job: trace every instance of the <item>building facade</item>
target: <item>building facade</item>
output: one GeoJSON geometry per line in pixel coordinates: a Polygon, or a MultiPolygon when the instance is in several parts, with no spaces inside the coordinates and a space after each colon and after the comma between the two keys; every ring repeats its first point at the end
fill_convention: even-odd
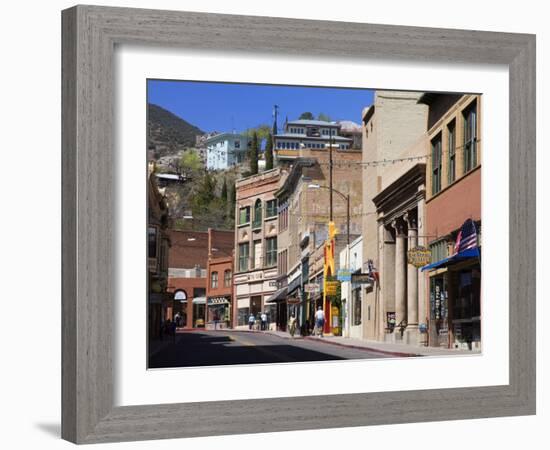
{"type": "Polygon", "coordinates": [[[405,342],[415,345],[424,340],[419,323],[425,315],[425,301],[423,277],[417,268],[407,262],[407,251],[419,245],[425,245],[425,177],[427,106],[418,102],[421,93],[392,91],[376,91],[373,105],[363,111],[363,227],[363,270],[378,274],[373,280],[373,286],[363,286],[362,322],[364,339],[405,342]],[[371,311],[371,319],[367,320],[366,314],[371,311]],[[370,260],[370,269],[366,266],[370,260]]]}
{"type": "Polygon", "coordinates": [[[340,123],[315,120],[295,120],[285,124],[283,133],[280,133],[273,136],[273,142],[275,158],[279,165],[287,165],[300,156],[299,154],[300,150],[305,149],[320,150],[328,148],[329,145],[336,149],[345,150],[352,148],[354,141],[353,137],[344,137],[339,133],[342,127],[340,123]]]}
{"type": "Polygon", "coordinates": [[[149,338],[159,338],[161,325],[170,311],[171,300],[167,293],[168,279],[168,258],[170,246],[170,240],[167,230],[169,225],[168,206],[156,183],[156,179],[151,166],[148,181],[148,187],[147,191],[148,199],[147,251],[148,265],[148,332],[149,338]]]}
{"type": "Polygon", "coordinates": [[[245,327],[248,323],[248,318],[251,313],[256,317],[264,311],[268,313],[269,320],[274,326],[277,309],[277,305],[266,301],[277,290],[277,245],[278,233],[277,212],[278,208],[277,201],[274,195],[278,188],[281,175],[280,169],[276,168],[262,173],[238,180],[236,184],[235,258],[234,295],[236,304],[233,320],[237,327],[245,327]]]}
{"type": "Polygon", "coordinates": [[[426,216],[428,243],[432,254],[431,263],[422,269],[427,276],[427,289],[429,346],[481,350],[481,166],[482,154],[481,123],[481,95],[424,94],[419,101],[429,106],[428,141],[429,160],[426,166],[426,216]]]}
{"type": "Polygon", "coordinates": [[[206,293],[208,250],[208,232],[169,230],[171,245],[169,254],[168,283],[168,290],[172,303],[166,318],[172,319],[178,312],[182,318],[183,326],[187,329],[206,326],[206,293]]]}
{"type": "MultiPolygon", "coordinates": [[[[276,195],[279,205],[279,230],[278,267],[279,279],[286,288],[285,295],[278,295],[275,300],[280,304],[286,302],[284,317],[295,314],[301,327],[312,328],[314,311],[320,306],[324,309],[326,317],[326,333],[333,332],[331,319],[333,310],[330,299],[323,297],[325,270],[324,261],[330,215],[330,162],[330,153],[323,149],[300,149],[299,158],[295,159],[276,195]]],[[[335,240],[337,251],[347,243],[349,226],[350,241],[360,234],[361,226],[361,172],[360,168],[361,152],[347,148],[332,150],[333,196],[332,211],[338,234],[335,240]],[[349,212],[347,199],[349,195],[349,212]]],[[[284,329],[285,322],[280,320],[280,327],[284,329]]],[[[340,262],[336,261],[336,270],[340,262]]]]}
{"type": "Polygon", "coordinates": [[[233,319],[234,317],[233,287],[234,235],[234,231],[223,231],[208,229],[208,253],[207,274],[206,297],[206,320],[205,327],[209,329],[230,328],[234,327],[233,319]]]}
{"type": "Polygon", "coordinates": [[[222,133],[211,137],[205,141],[206,151],[206,168],[209,170],[224,170],[234,165],[242,163],[245,159],[248,147],[248,138],[244,135],[232,133],[222,133]]]}
{"type": "Polygon", "coordinates": [[[363,336],[363,327],[362,323],[364,318],[369,321],[373,320],[374,316],[374,311],[368,310],[365,315],[362,310],[363,304],[363,284],[359,283],[352,283],[351,275],[361,274],[363,269],[363,259],[362,255],[363,247],[363,237],[359,236],[343,249],[339,254],[339,263],[341,268],[346,268],[346,274],[342,277],[341,292],[342,302],[344,306],[344,313],[343,336],[362,340],[363,336]]]}

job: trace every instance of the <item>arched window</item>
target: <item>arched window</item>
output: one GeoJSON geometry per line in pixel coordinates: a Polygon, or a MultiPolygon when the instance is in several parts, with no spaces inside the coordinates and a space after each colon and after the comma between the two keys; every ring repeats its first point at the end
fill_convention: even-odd
{"type": "Polygon", "coordinates": [[[231,270],[228,269],[224,271],[224,286],[226,287],[230,287],[231,285],[232,278],[232,274],[231,270]]]}
{"type": "Polygon", "coordinates": [[[260,226],[261,226],[262,218],[262,203],[260,199],[257,199],[254,206],[254,214],[253,227],[256,228],[260,226]]]}

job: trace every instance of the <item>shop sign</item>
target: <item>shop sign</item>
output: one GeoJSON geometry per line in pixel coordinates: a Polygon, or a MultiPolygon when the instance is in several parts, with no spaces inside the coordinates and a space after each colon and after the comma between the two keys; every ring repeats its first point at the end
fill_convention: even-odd
{"type": "Polygon", "coordinates": [[[425,266],[431,262],[431,251],[425,247],[421,246],[416,246],[407,252],[407,257],[408,263],[418,268],[425,266]]]}
{"type": "Polygon", "coordinates": [[[229,302],[228,298],[224,297],[209,297],[208,300],[208,305],[214,305],[225,304],[229,303],[229,302]]]}
{"type": "Polygon", "coordinates": [[[287,299],[287,303],[290,304],[299,304],[301,302],[300,298],[295,297],[291,297],[287,299]]]}
{"type": "Polygon", "coordinates": [[[342,282],[347,282],[351,281],[351,271],[348,269],[339,269],[337,275],[337,279],[342,282]]]}
{"type": "Polygon", "coordinates": [[[316,294],[320,292],[320,285],[317,283],[309,283],[304,285],[304,290],[306,293],[315,294],[316,294]]]}
{"type": "Polygon", "coordinates": [[[373,279],[368,273],[360,273],[356,274],[352,274],[351,277],[351,282],[355,284],[367,284],[372,285],[374,280],[373,279]]]}
{"type": "Polygon", "coordinates": [[[328,281],[328,279],[325,283],[325,294],[328,295],[337,295],[337,290],[341,282],[337,281],[328,281]]]}

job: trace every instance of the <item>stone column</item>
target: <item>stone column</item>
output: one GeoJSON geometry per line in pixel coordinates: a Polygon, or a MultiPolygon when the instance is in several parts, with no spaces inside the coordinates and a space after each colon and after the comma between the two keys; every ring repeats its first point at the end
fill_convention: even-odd
{"type": "MultiPolygon", "coordinates": [[[[418,340],[418,270],[413,264],[407,264],[407,341],[412,344],[416,344],[418,340]]],[[[408,248],[409,250],[417,246],[418,234],[416,212],[412,211],[404,215],[408,226],[408,248]]]]}
{"type": "MultiPolygon", "coordinates": [[[[428,278],[427,273],[420,270],[417,271],[418,285],[418,297],[419,301],[418,306],[418,315],[419,323],[423,323],[427,325],[429,310],[428,306],[429,302],[429,299],[426,293],[427,291],[426,287],[428,278]]],[[[425,194],[424,186],[419,187],[419,193],[421,196],[418,201],[417,206],[417,214],[418,236],[418,244],[428,248],[429,239],[426,238],[427,230],[425,223],[425,203],[424,192],[425,194]]],[[[423,336],[423,340],[427,340],[427,336],[423,336]]]]}
{"type": "MultiPolygon", "coordinates": [[[[396,326],[402,322],[407,320],[407,280],[406,263],[407,237],[405,233],[405,223],[401,218],[392,223],[396,233],[395,240],[395,300],[396,326]]],[[[398,333],[398,327],[394,332],[398,333]]]]}

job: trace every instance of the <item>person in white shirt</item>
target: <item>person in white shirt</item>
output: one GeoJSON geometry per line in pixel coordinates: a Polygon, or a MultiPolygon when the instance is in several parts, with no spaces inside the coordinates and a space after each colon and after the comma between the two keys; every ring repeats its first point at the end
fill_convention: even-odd
{"type": "Polygon", "coordinates": [[[261,317],[260,315],[261,321],[261,330],[267,330],[267,316],[265,312],[262,312],[261,317]]]}
{"type": "Polygon", "coordinates": [[[250,314],[248,321],[249,326],[249,330],[252,330],[255,322],[255,318],[253,314],[250,314]]]}
{"type": "Polygon", "coordinates": [[[316,334],[318,333],[322,338],[323,336],[323,331],[325,320],[325,315],[323,310],[321,306],[319,306],[317,311],[315,314],[315,324],[316,334]]]}

